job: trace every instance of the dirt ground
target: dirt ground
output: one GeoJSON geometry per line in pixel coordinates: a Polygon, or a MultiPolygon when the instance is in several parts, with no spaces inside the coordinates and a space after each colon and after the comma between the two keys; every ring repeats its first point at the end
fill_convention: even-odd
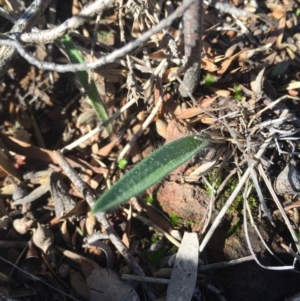
{"type": "Polygon", "coordinates": [[[35,1],[0,0],[0,147],[0,300],[166,300],[167,285],[121,280],[120,275],[135,275],[169,279],[173,266],[169,261],[177,251],[184,232],[196,232],[201,245],[210,236],[200,255],[195,285],[202,293],[190,300],[284,301],[300,292],[299,263],[295,259],[299,250],[299,197],[300,188],[299,157],[299,133],[300,129],[299,92],[300,41],[299,28],[300,2],[295,0],[232,1],[203,1],[201,8],[203,23],[194,33],[185,32],[181,12],[164,29],[149,34],[149,38],[142,40],[158,23],[175,14],[187,1],[99,1],[69,0],[44,2],[35,6],[35,1]],[[134,167],[158,149],[178,139],[199,133],[209,141],[207,146],[174,170],[165,178],[99,217],[91,213],[93,202],[134,167]],[[196,34],[199,38],[191,56],[198,55],[196,82],[186,81],[183,56],[187,51],[185,37],[196,34]],[[211,264],[233,261],[251,256],[247,237],[259,261],[266,267],[291,267],[292,271],[264,269],[252,259],[240,264],[205,270],[211,264]],[[75,72],[63,68],[71,63],[96,62],[104,62],[90,69],[75,72]],[[232,203],[222,216],[222,210],[232,196],[232,203]],[[18,49],[14,54],[8,43],[18,49]],[[22,19],[25,8],[29,13],[22,19]],[[132,48],[123,50],[124,44],[132,48]]]}

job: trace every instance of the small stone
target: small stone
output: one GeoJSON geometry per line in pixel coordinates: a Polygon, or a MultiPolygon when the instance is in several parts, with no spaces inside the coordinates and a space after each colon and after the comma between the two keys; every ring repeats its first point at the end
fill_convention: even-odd
{"type": "Polygon", "coordinates": [[[278,176],[275,182],[275,189],[277,193],[281,195],[286,194],[296,194],[300,192],[300,173],[298,169],[296,167],[296,162],[293,160],[291,160],[282,171],[278,176]]]}
{"type": "Polygon", "coordinates": [[[38,223],[37,228],[38,229],[34,229],[34,233],[32,239],[35,245],[46,253],[49,248],[53,243],[54,239],[54,237],[53,233],[51,229],[38,223]]]}
{"type": "Polygon", "coordinates": [[[206,211],[207,203],[209,202],[210,198],[207,192],[203,189],[197,186],[184,183],[185,184],[181,184],[174,182],[164,181],[157,191],[157,200],[164,211],[169,214],[173,214],[183,219],[193,221],[197,221],[201,220],[204,215],[206,211]]]}

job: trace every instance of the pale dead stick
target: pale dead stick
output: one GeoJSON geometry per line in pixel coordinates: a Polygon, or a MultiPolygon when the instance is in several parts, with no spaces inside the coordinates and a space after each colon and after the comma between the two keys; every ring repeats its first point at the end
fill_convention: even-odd
{"type": "MultiPolygon", "coordinates": [[[[213,223],[210,228],[208,232],[201,243],[199,250],[200,254],[202,252],[216,229],[220,223],[222,219],[233,202],[243,186],[248,178],[253,167],[248,167],[243,176],[236,187],[227,201],[221,210],[213,223]]],[[[264,143],[261,146],[254,158],[258,161],[271,141],[273,137],[268,137],[264,143]]]]}

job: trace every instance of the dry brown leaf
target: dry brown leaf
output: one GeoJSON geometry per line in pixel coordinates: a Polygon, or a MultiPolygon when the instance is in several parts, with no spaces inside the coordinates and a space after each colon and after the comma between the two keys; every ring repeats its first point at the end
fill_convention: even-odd
{"type": "MultiPolygon", "coordinates": [[[[263,83],[264,77],[263,77],[265,69],[264,67],[258,74],[254,80],[253,82],[252,80],[250,84],[252,92],[254,93],[257,99],[259,99],[260,95],[262,95],[263,91],[263,83]]],[[[254,78],[254,76],[256,75],[252,74],[254,78]]]]}
{"type": "Polygon", "coordinates": [[[162,77],[162,82],[165,83],[166,83],[176,80],[176,77],[175,76],[171,76],[172,73],[176,74],[176,73],[179,68],[180,67],[174,67],[167,69],[164,73],[162,77]]]}
{"type": "Polygon", "coordinates": [[[92,189],[97,189],[100,183],[103,179],[103,175],[102,174],[98,174],[90,180],[90,183],[89,183],[92,189]]]}
{"type": "Polygon", "coordinates": [[[112,150],[120,140],[121,138],[122,137],[118,137],[118,138],[114,140],[105,146],[99,149],[101,150],[98,151],[98,155],[103,157],[107,157],[111,152],[112,150]]]}
{"type": "Polygon", "coordinates": [[[87,233],[89,236],[93,234],[95,230],[96,224],[97,226],[97,221],[95,216],[90,213],[92,212],[88,212],[88,217],[87,215],[86,221],[85,228],[86,226],[87,233]]]}
{"type": "Polygon", "coordinates": [[[139,13],[135,12],[134,15],[134,21],[132,27],[131,33],[133,37],[138,38],[140,37],[142,32],[143,32],[144,27],[142,26],[142,22],[140,22],[139,17],[139,13]]]}
{"type": "Polygon", "coordinates": [[[204,108],[208,108],[217,98],[218,97],[208,97],[210,98],[205,98],[200,101],[200,106],[204,108]]]}
{"type": "Polygon", "coordinates": [[[295,50],[293,50],[289,47],[284,48],[286,49],[286,51],[291,59],[292,60],[294,61],[296,57],[295,53],[297,50],[297,46],[295,50]]]}
{"type": "Polygon", "coordinates": [[[200,121],[205,124],[213,124],[215,121],[215,119],[207,115],[204,115],[200,117],[200,121]]]}
{"type": "Polygon", "coordinates": [[[233,44],[235,45],[230,46],[226,51],[224,55],[224,59],[226,59],[231,57],[235,54],[234,53],[238,46],[238,44],[233,44]]]}
{"type": "Polygon", "coordinates": [[[286,23],[286,16],[282,17],[279,21],[278,27],[276,29],[277,35],[278,35],[276,41],[276,45],[278,48],[282,48],[282,42],[284,31],[284,30],[286,23]]]}
{"type": "Polygon", "coordinates": [[[269,65],[272,65],[274,62],[277,55],[277,54],[276,52],[272,52],[272,53],[262,60],[264,62],[269,65]]]}
{"type": "Polygon", "coordinates": [[[72,11],[72,15],[76,15],[77,14],[81,11],[82,7],[81,1],[77,0],[73,0],[72,11]]]}
{"type": "Polygon", "coordinates": [[[192,107],[194,108],[189,108],[183,111],[182,112],[181,114],[176,116],[178,119],[186,119],[191,118],[198,115],[198,114],[203,113],[203,110],[201,108],[197,107],[192,107]]]}
{"type": "Polygon", "coordinates": [[[78,264],[80,265],[82,261],[86,261],[88,263],[95,269],[99,270],[100,268],[98,264],[94,261],[93,260],[86,257],[80,255],[74,252],[64,249],[60,247],[56,246],[55,248],[59,250],[65,256],[71,260],[72,260],[78,264]]]}
{"type": "Polygon", "coordinates": [[[215,93],[219,96],[225,97],[229,97],[230,95],[230,91],[228,90],[217,90],[215,93]]]}
{"type": "Polygon", "coordinates": [[[87,208],[87,204],[85,200],[81,200],[83,201],[77,201],[75,207],[65,214],[58,219],[61,220],[74,216],[79,216],[85,213],[87,208]]]}
{"type": "Polygon", "coordinates": [[[151,53],[148,55],[150,59],[155,60],[161,60],[166,57],[166,56],[163,50],[159,50],[157,51],[156,51],[152,53],[151,53]]]}
{"type": "Polygon", "coordinates": [[[167,135],[167,123],[164,121],[160,119],[157,119],[156,122],[156,130],[159,135],[165,139],[167,135]]]}
{"type": "MultiPolygon", "coordinates": [[[[46,149],[37,147],[27,143],[19,140],[13,137],[8,136],[4,134],[0,133],[0,137],[8,150],[23,156],[28,159],[36,161],[40,161],[49,163],[58,164],[58,162],[54,152],[46,149]]],[[[66,159],[73,168],[80,168],[85,167],[87,172],[90,169],[97,173],[104,173],[108,171],[100,167],[94,167],[83,161],[77,158],[71,159],[66,157],[66,159]]]]}
{"type": "Polygon", "coordinates": [[[275,4],[269,4],[271,5],[266,5],[272,10],[272,14],[271,12],[270,16],[278,20],[281,19],[281,18],[286,16],[286,10],[284,6],[275,4]]]}
{"type": "Polygon", "coordinates": [[[182,108],[180,104],[174,100],[174,99],[170,93],[167,93],[164,95],[164,99],[165,103],[163,107],[163,109],[167,112],[175,115],[176,116],[180,115],[182,111],[182,108]]]}
{"type": "Polygon", "coordinates": [[[0,147],[0,167],[6,174],[10,175],[15,178],[19,180],[21,179],[21,177],[18,170],[15,167],[3,150],[0,147]]]}
{"type": "Polygon", "coordinates": [[[123,233],[122,237],[122,241],[128,249],[130,246],[130,242],[129,238],[130,230],[130,220],[127,220],[125,230],[123,233]]]}
{"type": "Polygon", "coordinates": [[[208,88],[219,96],[228,97],[230,96],[230,91],[228,90],[223,90],[216,88],[212,87],[208,88]]]}
{"type": "Polygon", "coordinates": [[[232,56],[231,58],[227,59],[221,63],[221,65],[217,72],[218,75],[223,75],[227,70],[231,64],[234,58],[232,56]]]}
{"type": "Polygon", "coordinates": [[[240,69],[241,71],[241,67],[240,67],[230,70],[229,74],[233,74],[239,71],[240,69]]]}
{"type": "Polygon", "coordinates": [[[100,69],[102,70],[95,70],[95,73],[97,73],[102,76],[109,82],[115,83],[119,83],[123,81],[128,77],[128,71],[123,69],[110,69],[106,70],[100,69]]]}
{"type": "Polygon", "coordinates": [[[101,24],[108,25],[114,23],[118,18],[117,14],[116,14],[106,17],[100,19],[99,24],[101,24]]]}
{"type": "Polygon", "coordinates": [[[299,91],[295,90],[288,90],[288,94],[294,97],[298,96],[299,95],[299,91]]]}
{"type": "Polygon", "coordinates": [[[36,51],[36,58],[42,61],[44,61],[48,54],[46,49],[46,45],[42,44],[37,44],[36,51]]]}
{"type": "Polygon", "coordinates": [[[201,61],[201,68],[209,72],[214,72],[218,70],[218,67],[210,60],[206,58],[202,58],[201,61]]]}
{"type": "Polygon", "coordinates": [[[68,220],[66,219],[61,225],[61,234],[64,241],[69,244],[71,243],[71,239],[70,235],[68,231],[68,220]]]}

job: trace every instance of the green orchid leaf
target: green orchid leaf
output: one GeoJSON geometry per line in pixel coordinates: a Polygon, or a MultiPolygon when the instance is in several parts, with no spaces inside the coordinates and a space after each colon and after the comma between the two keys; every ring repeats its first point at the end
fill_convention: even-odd
{"type": "MultiPolygon", "coordinates": [[[[84,90],[86,92],[91,104],[93,107],[100,121],[104,122],[108,119],[108,115],[105,108],[104,104],[98,91],[95,83],[92,77],[89,82],[89,76],[88,71],[77,71],[76,74],[78,78],[80,83],[84,90]]],[[[65,47],[68,56],[70,61],[75,64],[84,62],[84,60],[80,53],[76,48],[72,41],[71,37],[67,34],[60,39],[65,47]]],[[[107,126],[107,129],[110,133],[112,130],[112,125],[107,126]]]]}
{"type": "Polygon", "coordinates": [[[196,135],[194,136],[188,136],[171,142],[158,149],[138,164],[132,169],[99,198],[93,207],[92,212],[95,213],[108,210],[127,201],[132,197],[138,195],[148,188],[161,180],[172,171],[194,156],[197,152],[206,147],[210,140],[200,135],[196,135]]]}

